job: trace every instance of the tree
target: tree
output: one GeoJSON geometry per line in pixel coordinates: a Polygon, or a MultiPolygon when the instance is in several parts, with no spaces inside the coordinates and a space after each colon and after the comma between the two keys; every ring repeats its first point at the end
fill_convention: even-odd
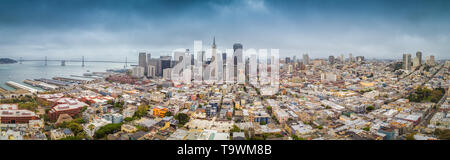
{"type": "Polygon", "coordinates": [[[91,131],[95,129],[95,126],[92,124],[91,123],[88,127],[91,131]]]}
{"type": "Polygon", "coordinates": [[[375,108],[375,107],[371,105],[369,106],[365,109],[369,112],[373,111],[375,108]]]}
{"type": "Polygon", "coordinates": [[[234,125],[233,125],[231,130],[230,128],[230,132],[240,132],[241,130],[238,126],[234,125]]]}
{"type": "Polygon", "coordinates": [[[68,128],[75,134],[73,135],[77,135],[81,133],[82,131],[83,133],[83,129],[81,125],[77,123],[73,122],[72,122],[68,124],[67,127],[68,128]]]}
{"type": "Polygon", "coordinates": [[[114,101],[113,100],[109,100],[108,99],[107,104],[113,105],[114,103],[114,101]]]}
{"type": "Polygon", "coordinates": [[[370,127],[366,127],[362,128],[362,129],[366,131],[370,131],[370,127]]]}
{"type": "Polygon", "coordinates": [[[117,124],[108,124],[104,126],[103,126],[96,131],[94,135],[94,138],[99,139],[104,138],[106,135],[115,133],[119,131],[120,131],[122,124],[123,123],[119,123],[117,124]]]}
{"type": "Polygon", "coordinates": [[[436,129],[434,133],[439,139],[446,140],[450,140],[450,129],[436,129]]]}
{"type": "Polygon", "coordinates": [[[86,123],[84,119],[80,118],[75,118],[77,119],[73,119],[72,122],[79,124],[81,124],[86,123]]]}
{"type": "Polygon", "coordinates": [[[183,125],[187,123],[189,120],[190,119],[188,115],[184,113],[178,113],[174,118],[179,121],[179,123],[183,125]]]}
{"type": "Polygon", "coordinates": [[[81,112],[85,112],[83,111],[87,110],[88,106],[83,106],[83,109],[82,107],[81,112]]]}
{"type": "Polygon", "coordinates": [[[437,90],[433,90],[431,94],[431,102],[435,103],[439,102],[439,101],[442,97],[444,94],[441,90],[435,89],[437,90]]]}
{"type": "Polygon", "coordinates": [[[43,99],[38,98],[37,101],[37,103],[39,106],[46,107],[50,106],[50,103],[47,101],[43,99]]]}
{"type": "Polygon", "coordinates": [[[19,104],[18,102],[18,107],[19,109],[23,109],[35,111],[38,106],[39,105],[35,102],[20,102],[19,104]]]}
{"type": "Polygon", "coordinates": [[[283,135],[279,133],[276,133],[275,136],[279,138],[282,137],[283,137],[283,135]]]}
{"type": "Polygon", "coordinates": [[[128,118],[124,118],[125,123],[126,122],[129,122],[134,120],[134,118],[130,117],[126,117],[128,118]]]}
{"type": "Polygon", "coordinates": [[[264,121],[260,121],[260,125],[265,125],[268,124],[264,121]]]}
{"type": "Polygon", "coordinates": [[[172,112],[168,111],[163,115],[167,116],[165,117],[172,116],[172,112]]]}
{"type": "Polygon", "coordinates": [[[137,110],[134,115],[134,117],[139,118],[143,117],[143,116],[147,115],[148,111],[148,106],[146,105],[140,105],[142,106],[138,106],[137,110]]]}
{"type": "Polygon", "coordinates": [[[319,129],[323,129],[323,126],[321,125],[319,125],[315,128],[319,129]]]}

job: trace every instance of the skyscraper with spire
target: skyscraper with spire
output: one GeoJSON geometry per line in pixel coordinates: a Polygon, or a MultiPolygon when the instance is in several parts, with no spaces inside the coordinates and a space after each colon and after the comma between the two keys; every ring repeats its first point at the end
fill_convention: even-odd
{"type": "Polygon", "coordinates": [[[215,37],[214,35],[213,40],[212,49],[216,49],[217,45],[216,47],[215,41],[215,37]]]}

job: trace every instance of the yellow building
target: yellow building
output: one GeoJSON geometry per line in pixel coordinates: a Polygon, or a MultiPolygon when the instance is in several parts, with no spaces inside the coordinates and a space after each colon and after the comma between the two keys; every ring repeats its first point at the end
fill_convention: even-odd
{"type": "Polygon", "coordinates": [[[137,128],[133,126],[125,124],[121,126],[121,131],[128,133],[132,133],[137,131],[137,128]]]}
{"type": "Polygon", "coordinates": [[[365,87],[373,87],[374,85],[374,83],[372,82],[360,82],[361,85],[365,87]]]}
{"type": "Polygon", "coordinates": [[[240,106],[240,104],[239,103],[235,103],[235,108],[237,109],[241,109],[240,106]]]}
{"type": "Polygon", "coordinates": [[[167,108],[162,107],[158,106],[159,107],[154,107],[153,110],[153,115],[156,116],[161,117],[165,117],[165,113],[167,112],[167,108]]]}

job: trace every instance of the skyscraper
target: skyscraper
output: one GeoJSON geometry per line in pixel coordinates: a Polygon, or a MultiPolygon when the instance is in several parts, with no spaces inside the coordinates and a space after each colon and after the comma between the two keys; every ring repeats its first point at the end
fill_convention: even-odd
{"type": "Polygon", "coordinates": [[[334,64],[335,63],[335,59],[334,56],[329,56],[328,60],[329,62],[329,64],[334,64]]]}
{"type": "Polygon", "coordinates": [[[233,46],[233,51],[234,49],[233,55],[234,61],[233,59],[234,65],[234,80],[236,81],[238,80],[237,77],[239,73],[238,72],[238,63],[243,64],[244,66],[243,55],[243,45],[239,43],[235,43],[233,46]]]}
{"type": "Polygon", "coordinates": [[[239,43],[235,43],[233,46],[234,53],[237,49],[243,49],[243,45],[239,43]]]}
{"type": "Polygon", "coordinates": [[[308,65],[310,62],[310,60],[308,54],[303,54],[303,61],[304,65],[308,65]]]}
{"type": "Polygon", "coordinates": [[[151,53],[147,53],[147,58],[146,56],[147,60],[146,62],[148,66],[151,60],[151,53]]]}
{"type": "Polygon", "coordinates": [[[428,56],[426,58],[426,64],[432,66],[436,65],[435,64],[435,57],[432,55],[428,56]]]}
{"type": "Polygon", "coordinates": [[[172,62],[171,64],[172,58],[171,56],[160,56],[160,65],[161,63],[159,70],[161,71],[161,75],[164,70],[164,69],[171,68],[172,66],[172,62]]]}
{"type": "Polygon", "coordinates": [[[411,68],[411,54],[403,54],[403,69],[408,70],[412,69],[411,68]]]}
{"type": "Polygon", "coordinates": [[[351,63],[355,62],[354,61],[352,53],[349,53],[349,62],[351,63]]]}
{"type": "Polygon", "coordinates": [[[291,61],[290,57],[286,57],[285,60],[286,65],[287,64],[291,63],[291,61]]]}
{"type": "Polygon", "coordinates": [[[422,65],[422,52],[418,51],[417,53],[416,51],[416,56],[418,59],[419,66],[422,65]]]}
{"type": "Polygon", "coordinates": [[[148,71],[147,64],[147,59],[146,55],[147,56],[145,52],[140,52],[139,55],[139,59],[138,66],[142,67],[143,69],[144,67],[144,75],[147,75],[147,69],[148,71]]]}

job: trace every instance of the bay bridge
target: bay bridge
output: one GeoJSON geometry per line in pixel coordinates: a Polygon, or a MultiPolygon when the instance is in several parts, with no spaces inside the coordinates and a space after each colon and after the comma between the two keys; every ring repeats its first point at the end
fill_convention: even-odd
{"type": "Polygon", "coordinates": [[[72,59],[68,60],[64,59],[47,59],[47,57],[46,57],[43,59],[24,59],[21,57],[20,56],[19,63],[21,64],[26,61],[40,61],[44,62],[44,65],[47,66],[47,63],[50,62],[61,62],[61,66],[65,66],[67,62],[81,63],[81,66],[84,67],[86,62],[95,62],[112,63],[124,63],[126,67],[128,64],[129,63],[136,63],[134,62],[128,62],[126,57],[125,61],[111,61],[93,60],[85,60],[84,56],[83,55],[81,59],[72,59]]]}

